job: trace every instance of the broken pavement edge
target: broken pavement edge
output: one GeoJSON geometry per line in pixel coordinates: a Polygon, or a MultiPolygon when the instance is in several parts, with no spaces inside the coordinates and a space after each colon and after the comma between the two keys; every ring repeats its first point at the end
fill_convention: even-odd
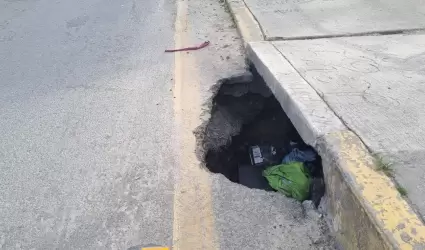
{"type": "Polygon", "coordinates": [[[274,47],[271,43],[265,42],[263,33],[255,18],[242,0],[226,0],[227,5],[246,46],[248,59],[256,68],[259,73],[264,79],[305,142],[315,147],[322,157],[327,190],[326,197],[328,212],[330,216],[330,226],[339,244],[345,249],[425,249],[425,226],[419,217],[399,193],[391,179],[374,169],[374,159],[360,139],[344,125],[312,87],[306,82],[290,64],[274,47]]]}

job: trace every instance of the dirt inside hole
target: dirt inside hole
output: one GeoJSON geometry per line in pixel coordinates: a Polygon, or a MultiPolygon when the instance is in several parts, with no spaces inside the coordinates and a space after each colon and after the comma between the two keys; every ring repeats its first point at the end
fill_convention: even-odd
{"type": "MultiPolygon", "coordinates": [[[[278,102],[259,75],[254,71],[253,81],[240,83],[222,84],[213,100],[211,118],[205,128],[205,133],[203,140],[206,167],[212,172],[222,174],[232,181],[248,187],[273,191],[267,180],[263,175],[263,170],[271,166],[281,164],[283,159],[295,149],[302,151],[311,151],[315,152],[313,148],[305,144],[278,102]],[[259,151],[262,159],[258,158],[259,151]]],[[[318,205],[325,190],[320,156],[315,154],[315,160],[305,163],[308,170],[310,185],[308,198],[318,205]]]]}

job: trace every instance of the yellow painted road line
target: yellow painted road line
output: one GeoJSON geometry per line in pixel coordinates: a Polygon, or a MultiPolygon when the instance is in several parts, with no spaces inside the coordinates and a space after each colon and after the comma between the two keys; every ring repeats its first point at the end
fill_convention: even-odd
{"type": "MultiPolygon", "coordinates": [[[[196,144],[196,140],[193,132],[196,127],[200,125],[201,108],[200,87],[200,75],[196,66],[196,58],[193,53],[175,52],[174,93],[174,112],[178,135],[179,142],[178,159],[178,166],[174,192],[173,244],[173,250],[218,249],[216,242],[214,223],[214,214],[212,209],[211,182],[207,172],[201,168],[198,160],[195,154],[196,144]]],[[[187,1],[177,0],[177,13],[175,25],[175,48],[187,47],[189,43],[189,30],[187,17],[188,11],[187,1]]]]}

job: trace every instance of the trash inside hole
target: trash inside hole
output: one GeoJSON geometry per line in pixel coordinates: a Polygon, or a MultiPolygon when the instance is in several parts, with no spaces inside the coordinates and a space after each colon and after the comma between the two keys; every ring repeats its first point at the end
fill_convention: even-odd
{"type": "Polygon", "coordinates": [[[220,173],[232,181],[252,188],[278,192],[301,201],[306,200],[312,200],[317,207],[325,191],[321,161],[320,157],[313,148],[305,144],[278,102],[259,75],[254,72],[254,77],[251,82],[222,84],[216,96],[214,97],[211,118],[205,129],[205,133],[203,145],[206,151],[205,158],[205,164],[211,172],[220,173]]]}

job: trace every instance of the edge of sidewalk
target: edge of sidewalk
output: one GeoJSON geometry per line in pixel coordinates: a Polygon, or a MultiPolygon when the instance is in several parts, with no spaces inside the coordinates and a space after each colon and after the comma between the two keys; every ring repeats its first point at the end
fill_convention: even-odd
{"type": "Polygon", "coordinates": [[[247,55],[280,103],[286,113],[305,142],[316,148],[321,156],[327,190],[326,197],[331,229],[334,233],[338,242],[346,249],[425,249],[425,226],[420,218],[400,194],[392,180],[381,172],[376,170],[376,160],[370,153],[359,137],[345,126],[313,88],[306,82],[286,59],[275,47],[272,42],[250,42],[247,46],[247,55]]]}
{"type": "Polygon", "coordinates": [[[248,59],[255,67],[272,91],[306,143],[315,147],[319,152],[322,158],[327,189],[326,199],[330,217],[331,230],[335,233],[338,242],[346,249],[425,249],[425,226],[419,217],[397,190],[393,181],[383,174],[375,170],[375,160],[359,137],[347,128],[333,112],[326,103],[277,50],[271,42],[266,42],[260,27],[255,18],[249,10],[243,0],[225,0],[245,44],[248,59]]]}

